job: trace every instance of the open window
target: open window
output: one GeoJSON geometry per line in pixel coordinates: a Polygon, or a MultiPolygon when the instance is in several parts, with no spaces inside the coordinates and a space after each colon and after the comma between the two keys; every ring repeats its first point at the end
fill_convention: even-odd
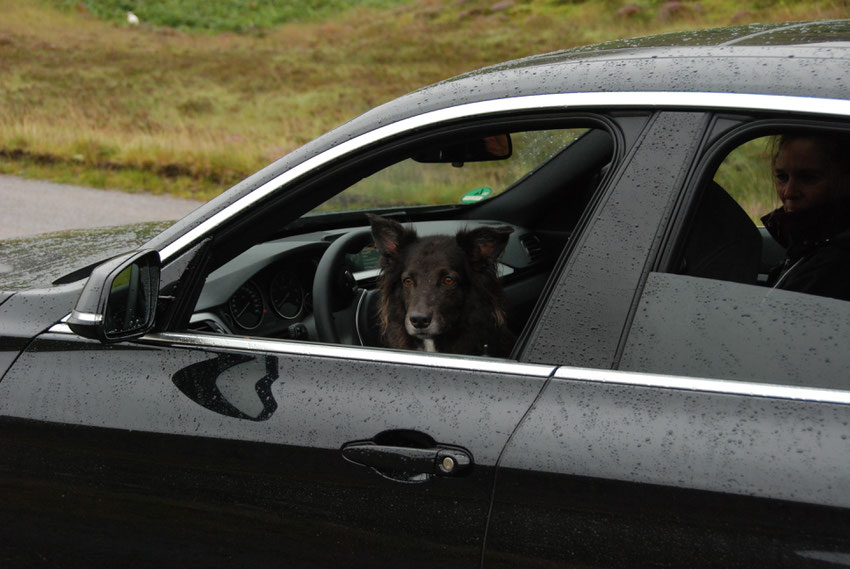
{"type": "Polygon", "coordinates": [[[208,273],[199,289],[187,330],[198,332],[382,347],[375,295],[382,257],[372,242],[367,214],[375,214],[415,229],[419,236],[446,235],[508,227],[511,231],[498,258],[497,275],[505,297],[505,321],[512,336],[520,336],[546,284],[549,274],[609,167],[614,155],[614,138],[599,120],[535,120],[489,123],[425,134],[416,133],[380,148],[370,148],[284,189],[271,201],[224,226],[213,239],[208,273]]]}

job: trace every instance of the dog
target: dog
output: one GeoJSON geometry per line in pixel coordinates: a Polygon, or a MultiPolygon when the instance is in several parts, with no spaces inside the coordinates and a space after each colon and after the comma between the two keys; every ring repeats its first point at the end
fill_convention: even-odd
{"type": "Polygon", "coordinates": [[[497,261],[504,250],[513,227],[508,226],[486,227],[459,231],[456,236],[440,235],[419,237],[415,231],[395,221],[368,213],[374,245],[381,255],[378,310],[383,343],[386,347],[445,353],[505,357],[509,355],[515,340],[506,323],[505,299],[497,274],[497,261]]]}

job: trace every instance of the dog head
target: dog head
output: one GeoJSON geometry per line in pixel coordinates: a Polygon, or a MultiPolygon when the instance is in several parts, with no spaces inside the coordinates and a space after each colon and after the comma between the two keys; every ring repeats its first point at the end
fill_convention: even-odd
{"type": "Polygon", "coordinates": [[[434,347],[469,333],[468,326],[472,325],[470,313],[495,319],[495,325],[504,325],[497,274],[497,262],[513,229],[509,226],[485,227],[459,232],[454,236],[436,236],[418,237],[415,231],[389,219],[370,215],[373,239],[382,257],[382,270],[380,315],[386,342],[392,347],[420,348],[432,351],[447,351],[434,347]]]}

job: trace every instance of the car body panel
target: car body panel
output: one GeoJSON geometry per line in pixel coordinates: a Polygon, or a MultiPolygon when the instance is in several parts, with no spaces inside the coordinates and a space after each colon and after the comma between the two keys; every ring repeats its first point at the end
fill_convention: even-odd
{"type": "MultiPolygon", "coordinates": [[[[199,349],[199,334],[181,345],[180,336],[165,336],[151,345],[107,345],[50,332],[33,342],[0,384],[0,413],[3,417],[2,470],[9,491],[24,503],[37,504],[40,515],[23,517],[3,530],[4,555],[20,561],[36,555],[51,562],[85,562],[89,567],[135,564],[135,555],[152,539],[162,540],[146,562],[170,564],[186,555],[186,543],[208,567],[241,565],[250,562],[274,563],[282,555],[303,567],[371,566],[375,563],[404,564],[415,557],[425,566],[477,567],[480,559],[495,464],[503,446],[552,370],[537,366],[506,366],[483,360],[476,370],[452,368],[451,357],[440,367],[393,363],[391,356],[360,349],[359,359],[340,357],[359,350],[341,348],[335,357],[309,355],[309,347],[257,341],[242,350],[199,349]],[[431,437],[436,443],[465,448],[475,460],[470,475],[421,481],[391,479],[344,459],[340,450],[347,443],[383,438],[403,445],[408,431],[431,437]],[[105,543],[102,560],[75,553],[71,545],[84,538],[105,543]],[[166,537],[180,527],[184,533],[178,541],[166,537]],[[163,478],[151,486],[148,478],[159,470],[163,478]]],[[[4,518],[22,506],[16,501],[2,507],[4,518]]]]}
{"type": "Polygon", "coordinates": [[[634,381],[632,374],[593,372],[601,381],[588,381],[584,371],[561,368],[511,441],[501,461],[488,542],[488,566],[510,566],[510,559],[521,558],[526,566],[577,565],[588,567],[610,567],[624,564],[701,567],[814,567],[826,557],[816,555],[839,551],[838,559],[850,549],[850,471],[847,467],[850,444],[847,431],[848,405],[726,393],[627,385],[617,382],[624,376],[634,381]],[[514,522],[518,518],[535,519],[535,525],[514,522]]]}
{"type": "Polygon", "coordinates": [[[3,251],[0,269],[0,290],[11,291],[48,287],[52,284],[60,284],[83,279],[88,276],[86,269],[117,255],[132,250],[170,226],[170,221],[80,230],[72,230],[7,240],[0,242],[3,251]],[[59,278],[63,283],[53,283],[59,278]]]}
{"type": "Polygon", "coordinates": [[[57,322],[69,314],[82,290],[82,283],[74,283],[45,289],[37,289],[11,294],[0,306],[0,382],[11,365],[36,336],[50,328],[57,322]]]}
{"type": "Polygon", "coordinates": [[[674,195],[671,191],[678,187],[688,170],[695,146],[706,126],[706,116],[701,113],[665,113],[655,118],[649,131],[637,144],[634,152],[615,174],[613,185],[583,236],[575,241],[575,247],[553,293],[549,309],[540,319],[531,333],[532,345],[521,355],[528,362],[566,362],[571,365],[595,367],[611,367],[634,301],[634,292],[647,271],[646,258],[659,243],[660,225],[669,215],[674,195]],[[657,159],[660,155],[670,159],[661,162],[657,159]]]}

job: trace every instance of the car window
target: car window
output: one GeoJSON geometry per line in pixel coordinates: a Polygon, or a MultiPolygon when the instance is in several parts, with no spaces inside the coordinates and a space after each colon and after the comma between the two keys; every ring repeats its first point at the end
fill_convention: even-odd
{"type": "Polygon", "coordinates": [[[770,153],[774,138],[770,136],[763,136],[745,142],[733,148],[718,167],[713,179],[720,187],[724,188],[756,224],[760,224],[760,218],[768,212],[780,205],[772,180],[770,161],[770,153]]]}
{"type": "Polygon", "coordinates": [[[850,365],[850,352],[846,348],[846,339],[850,333],[850,303],[829,298],[732,282],[653,272],[648,279],[620,363],[620,368],[625,370],[706,378],[735,380],[798,386],[847,389],[846,371],[850,365]]]}
{"type": "MultiPolygon", "coordinates": [[[[396,141],[384,152],[376,151],[374,160],[360,160],[351,169],[339,168],[339,175],[294,191],[302,197],[303,216],[288,219],[290,208],[267,212],[266,217],[280,226],[277,236],[257,243],[215,269],[206,278],[191,317],[189,330],[225,334],[490,356],[506,357],[525,327],[559,255],[609,167],[614,151],[613,137],[603,130],[573,123],[561,128],[545,127],[536,117],[532,128],[502,128],[488,124],[486,129],[426,138],[409,143],[396,141]],[[437,329],[437,324],[410,309],[394,343],[389,341],[390,309],[377,303],[389,293],[379,292],[381,261],[400,244],[373,243],[370,224],[378,223],[366,214],[376,215],[392,230],[415,231],[420,242],[448,235],[450,239],[434,246],[436,251],[466,255],[465,284],[456,291],[480,290],[480,299],[463,298],[444,310],[438,335],[448,338],[452,325],[467,330],[477,329],[474,318],[482,318],[481,328],[497,322],[499,335],[467,346],[461,342],[447,347],[416,328],[437,329]],[[324,268],[339,247],[339,266],[324,268]],[[480,306],[479,314],[465,314],[469,306],[480,306]],[[463,313],[464,322],[448,323],[463,313]],[[495,281],[487,280],[491,264],[495,281]]],[[[450,288],[460,275],[454,268],[439,267],[441,283],[450,288]]],[[[421,263],[405,272],[405,282],[413,282],[424,269],[421,263]]],[[[247,229],[243,235],[249,239],[255,236],[247,229]]],[[[225,246],[235,239],[222,239],[225,246]]]]}
{"type": "MultiPolygon", "coordinates": [[[[847,389],[844,379],[850,359],[843,343],[850,329],[850,248],[845,240],[850,234],[850,217],[843,214],[847,196],[840,190],[822,204],[801,206],[810,189],[781,189],[785,177],[811,177],[816,160],[809,156],[793,165],[797,155],[787,141],[821,136],[820,130],[760,137],[741,144],[728,153],[712,179],[704,182],[693,203],[688,220],[670,247],[677,249],[668,271],[649,274],[621,358],[620,369],[711,378],[757,381],[787,385],[847,389]],[[808,238],[812,235],[824,236],[823,242],[808,238]]],[[[836,164],[836,173],[841,171],[837,159],[829,158],[823,163],[836,164]]],[[[840,186],[843,174],[832,177],[833,185],[840,186]]]]}
{"type": "Polygon", "coordinates": [[[429,206],[449,204],[474,204],[500,194],[569,145],[588,129],[553,129],[510,133],[510,156],[500,160],[472,162],[430,162],[418,157],[409,158],[393,164],[359,181],[318,207],[312,214],[359,209],[387,208],[410,206],[429,206]]]}

